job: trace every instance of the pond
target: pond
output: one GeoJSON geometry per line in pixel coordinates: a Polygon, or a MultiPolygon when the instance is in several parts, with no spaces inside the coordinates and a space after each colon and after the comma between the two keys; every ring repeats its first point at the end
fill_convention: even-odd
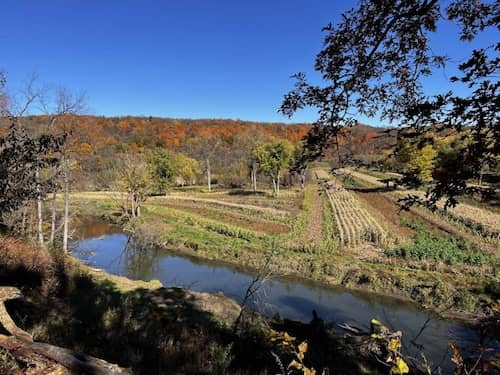
{"type": "MultiPolygon", "coordinates": [[[[375,317],[393,330],[402,330],[404,350],[407,354],[420,358],[420,352],[424,351],[433,364],[442,367],[446,372],[451,371],[450,354],[448,345],[451,341],[463,348],[476,348],[480,339],[474,330],[457,321],[441,318],[434,314],[420,308],[415,304],[397,299],[364,292],[357,292],[340,287],[323,285],[294,278],[279,278],[265,281],[262,287],[249,304],[251,308],[270,317],[277,313],[282,317],[295,320],[310,321],[314,309],[324,321],[350,324],[368,330],[370,320],[375,317]]],[[[82,225],[80,231],[80,240],[74,243],[73,255],[88,264],[114,274],[147,281],[154,279],[160,280],[164,286],[179,286],[202,292],[221,292],[234,299],[241,302],[254,276],[252,272],[228,265],[195,259],[165,251],[153,250],[142,252],[140,256],[131,248],[127,237],[118,227],[95,221],[89,221],[82,225]]]]}

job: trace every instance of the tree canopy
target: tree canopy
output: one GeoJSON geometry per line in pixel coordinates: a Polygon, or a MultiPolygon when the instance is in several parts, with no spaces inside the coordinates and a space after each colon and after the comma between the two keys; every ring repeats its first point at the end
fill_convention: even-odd
{"type": "Polygon", "coordinates": [[[453,205],[457,203],[456,196],[472,192],[475,188],[468,186],[465,181],[479,172],[481,163],[493,165],[497,162],[500,141],[498,81],[500,43],[474,49],[469,59],[457,66],[461,76],[451,77],[448,91],[430,97],[424,90],[422,79],[431,75],[434,69],[453,63],[446,56],[435,53],[430,44],[430,36],[439,30],[440,21],[458,23],[461,41],[474,42],[479,34],[490,28],[498,30],[500,21],[500,3],[496,1],[466,0],[453,0],[446,6],[437,0],[361,0],[357,7],[345,12],[338,24],[329,24],[323,29],[326,33],[323,48],[316,57],[315,70],[320,73],[325,83],[321,85],[309,83],[304,73],[299,73],[294,76],[296,80],[294,89],[285,95],[280,111],[290,117],[298,110],[308,106],[317,108],[319,115],[314,128],[307,136],[307,146],[315,157],[319,156],[332,141],[338,145],[338,136],[348,127],[356,123],[356,115],[364,115],[399,124],[403,127],[412,129],[405,135],[414,139],[431,127],[437,130],[452,129],[462,133],[469,139],[464,154],[465,164],[474,166],[467,174],[460,170],[450,183],[435,184],[429,193],[428,205],[433,207],[442,196],[449,198],[446,204],[453,205]],[[467,88],[462,96],[454,93],[454,83],[467,88]],[[458,189],[455,183],[461,181],[458,189]]]}
{"type": "Polygon", "coordinates": [[[271,177],[275,194],[279,196],[280,179],[283,172],[290,162],[293,151],[293,145],[289,142],[280,140],[267,143],[258,142],[255,147],[252,154],[259,166],[260,170],[270,177],[271,177]]]}

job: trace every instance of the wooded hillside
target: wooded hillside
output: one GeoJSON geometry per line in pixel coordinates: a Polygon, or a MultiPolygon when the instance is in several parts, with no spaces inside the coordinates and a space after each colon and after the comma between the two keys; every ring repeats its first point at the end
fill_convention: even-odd
{"type": "MultiPolygon", "coordinates": [[[[311,124],[264,123],[222,119],[169,119],[150,117],[134,117],[66,116],[65,121],[54,124],[50,132],[68,134],[67,143],[79,165],[74,169],[75,187],[82,189],[96,189],[109,188],[109,181],[115,180],[111,175],[118,161],[125,156],[139,154],[155,148],[160,148],[183,153],[203,163],[209,152],[216,181],[228,184],[237,184],[247,180],[249,151],[257,141],[285,140],[297,145],[311,128],[311,124]],[[231,176],[230,181],[223,176],[231,176]]],[[[346,130],[351,135],[340,140],[342,145],[354,154],[377,154],[389,143],[381,128],[375,128],[361,124],[346,130]],[[384,139],[381,144],[380,137],[384,139]]],[[[31,116],[23,118],[23,123],[29,131],[35,134],[41,134],[48,131],[50,120],[49,116],[31,116]]],[[[0,135],[7,134],[9,123],[7,118],[0,121],[0,135]]],[[[332,153],[326,151],[325,155],[328,160],[332,153]]]]}

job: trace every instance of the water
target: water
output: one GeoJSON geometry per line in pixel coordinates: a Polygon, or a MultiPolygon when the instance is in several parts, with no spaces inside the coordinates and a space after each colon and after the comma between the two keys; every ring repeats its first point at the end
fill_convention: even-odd
{"type": "MultiPolygon", "coordinates": [[[[353,292],[341,287],[326,286],[294,278],[280,278],[266,281],[250,304],[253,309],[269,316],[279,313],[283,317],[296,320],[311,321],[313,308],[323,320],[339,323],[346,323],[369,330],[369,321],[375,317],[394,330],[402,330],[404,351],[409,354],[420,358],[419,354],[422,349],[433,363],[451,372],[448,344],[453,342],[463,348],[476,348],[480,339],[474,330],[459,322],[440,318],[434,314],[423,310],[413,303],[369,293],[353,292]]],[[[235,267],[176,255],[165,251],[151,250],[138,256],[131,248],[127,250],[128,238],[119,228],[97,222],[90,222],[83,225],[80,232],[82,240],[74,244],[74,256],[95,267],[102,268],[108,272],[134,279],[147,280],[158,279],[166,286],[179,286],[202,292],[220,292],[240,302],[253,278],[252,273],[235,267]]]]}

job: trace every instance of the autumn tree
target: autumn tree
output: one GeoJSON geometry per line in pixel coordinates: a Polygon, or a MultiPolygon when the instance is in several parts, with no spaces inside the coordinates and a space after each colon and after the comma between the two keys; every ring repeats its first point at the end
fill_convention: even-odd
{"type": "Polygon", "coordinates": [[[62,187],[64,206],[63,210],[62,239],[62,250],[67,252],[69,243],[70,213],[69,211],[70,191],[72,167],[76,164],[73,149],[75,141],[72,131],[78,115],[82,114],[85,110],[85,98],[84,94],[76,94],[66,88],[61,87],[55,90],[53,98],[49,101],[46,100],[46,96],[42,96],[42,105],[46,114],[47,120],[47,124],[46,132],[55,136],[64,138],[65,142],[61,144],[60,151],[60,159],[56,169],[55,177],[60,176],[61,183],[56,182],[52,184],[53,195],[52,200],[52,217],[50,241],[53,243],[55,238],[56,222],[56,194],[59,187],[62,187]]]}
{"type": "Polygon", "coordinates": [[[191,158],[186,155],[182,153],[175,153],[174,157],[177,164],[177,176],[180,180],[182,185],[186,184],[191,185],[195,183],[197,176],[201,173],[201,169],[199,163],[196,159],[191,158]]]}
{"type": "Polygon", "coordinates": [[[432,182],[432,177],[437,151],[430,143],[422,147],[417,146],[407,140],[403,139],[396,149],[394,154],[397,165],[398,171],[404,175],[403,182],[412,185],[418,186],[432,182]]]}
{"type": "Polygon", "coordinates": [[[467,185],[467,180],[479,173],[481,163],[496,164],[500,145],[500,128],[499,124],[500,102],[498,90],[500,84],[498,80],[500,43],[479,47],[473,50],[470,57],[456,67],[461,74],[451,77],[448,92],[433,96],[426,95],[422,82],[423,78],[431,76],[434,70],[454,63],[443,55],[436,54],[430,46],[430,39],[433,33],[439,32],[438,26],[445,22],[452,22],[459,25],[459,39],[464,42],[476,41],[478,35],[489,29],[498,29],[498,20],[500,16],[500,3],[496,1],[466,0],[452,0],[444,6],[440,0],[360,0],[358,6],[345,12],[337,24],[329,24],[324,29],[325,35],[323,48],[316,57],[315,67],[326,84],[319,85],[310,83],[304,73],[297,73],[294,90],[285,95],[280,111],[290,117],[298,110],[307,106],[317,108],[318,116],[313,129],[307,137],[307,146],[318,157],[331,142],[338,145],[338,138],[343,129],[356,123],[356,114],[379,118],[383,121],[396,122],[413,131],[405,134],[414,138],[431,128],[452,129],[460,132],[467,129],[468,139],[463,168],[468,170],[460,172],[455,180],[434,185],[429,192],[427,205],[432,208],[442,196],[447,198],[447,205],[457,204],[456,196],[472,193],[476,188],[467,185]],[[455,84],[460,84],[462,95],[457,95],[453,91],[455,84]]]}
{"type": "Polygon", "coordinates": [[[126,201],[129,203],[123,207],[124,214],[134,217],[141,217],[141,207],[151,189],[152,183],[150,172],[150,169],[147,164],[140,155],[128,155],[124,161],[120,171],[120,187],[126,192],[127,196],[126,201]]]}
{"type": "Polygon", "coordinates": [[[261,170],[270,177],[272,181],[274,194],[278,197],[280,194],[280,180],[284,171],[285,171],[289,164],[293,151],[293,147],[291,143],[286,141],[275,141],[268,143],[257,143],[254,149],[253,154],[261,170]]]}

